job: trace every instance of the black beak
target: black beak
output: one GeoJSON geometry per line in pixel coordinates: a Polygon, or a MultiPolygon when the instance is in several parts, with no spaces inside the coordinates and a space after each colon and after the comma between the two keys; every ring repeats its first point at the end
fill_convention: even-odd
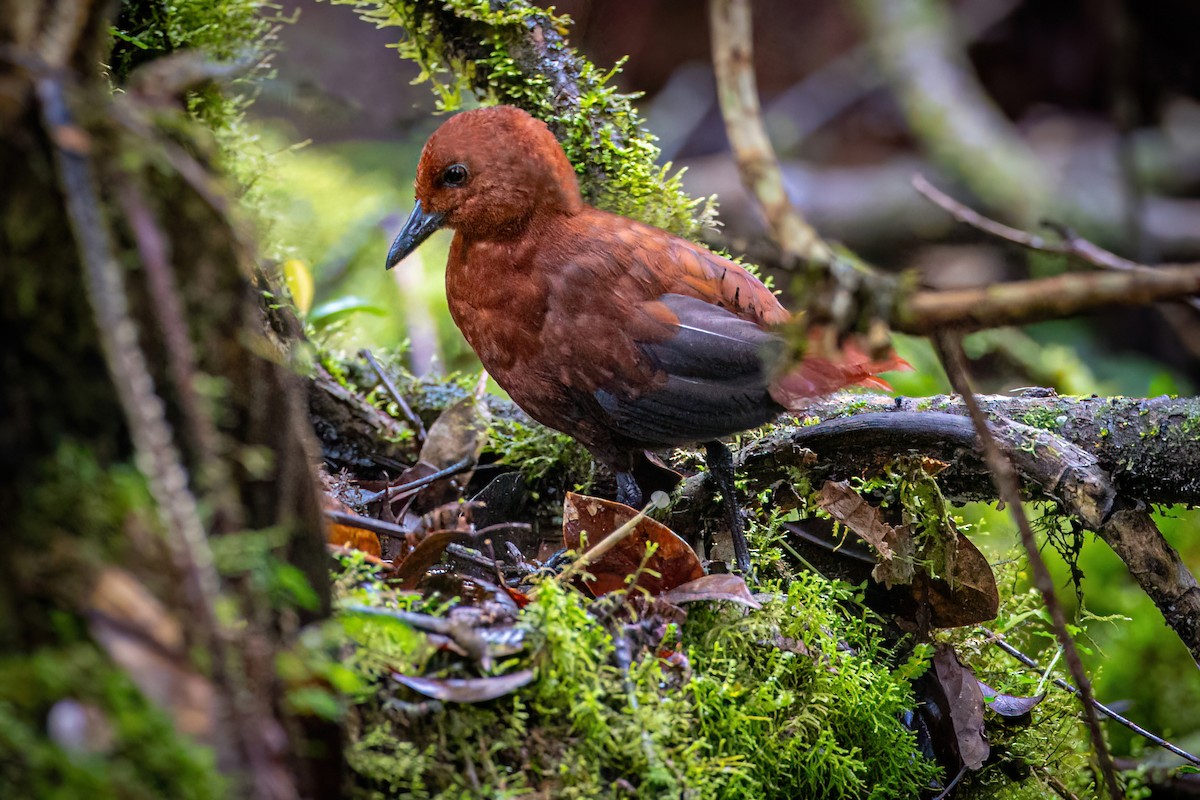
{"type": "Polygon", "coordinates": [[[391,269],[400,261],[412,252],[425,240],[440,227],[444,217],[443,213],[430,213],[423,210],[420,201],[418,200],[404,226],[392,244],[387,256],[386,269],[391,269]]]}

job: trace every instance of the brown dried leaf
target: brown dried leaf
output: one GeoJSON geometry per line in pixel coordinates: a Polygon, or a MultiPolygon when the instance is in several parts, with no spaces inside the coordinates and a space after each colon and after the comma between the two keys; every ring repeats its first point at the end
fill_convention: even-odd
{"type": "Polygon", "coordinates": [[[393,672],[393,679],[424,696],[444,702],[463,703],[475,703],[488,701],[508,694],[530,683],[535,675],[532,669],[526,669],[500,676],[467,679],[431,678],[420,676],[407,676],[393,672]]]}
{"type": "Polygon", "coordinates": [[[423,576],[439,560],[449,544],[463,534],[458,531],[444,530],[429,533],[394,567],[393,576],[400,580],[402,589],[415,589],[423,576]]]}
{"type": "Polygon", "coordinates": [[[833,518],[841,522],[875,549],[880,561],[871,575],[890,589],[893,585],[911,583],[914,575],[914,547],[911,534],[906,526],[894,527],[883,521],[879,509],[871,505],[845,482],[825,481],[817,501],[833,518]]]}
{"type": "Polygon", "coordinates": [[[933,657],[930,669],[915,684],[918,698],[921,702],[921,715],[930,733],[934,750],[948,774],[955,774],[964,766],[972,770],[979,770],[991,752],[984,731],[984,708],[983,695],[974,674],[961,663],[952,647],[943,644],[933,657]]]}
{"type": "MultiPolygon", "coordinates": [[[[644,517],[630,535],[586,568],[595,578],[585,584],[595,597],[625,587],[626,577],[637,571],[645,559],[645,569],[639,575],[635,585],[655,596],[704,576],[704,571],[699,559],[687,542],[661,523],[644,517]],[[646,561],[646,550],[650,542],[659,545],[654,554],[646,561]]],[[[564,545],[579,552],[585,533],[588,549],[635,516],[638,512],[623,504],[599,498],[568,492],[564,502],[563,523],[564,545]]]]}
{"type": "Polygon", "coordinates": [[[944,577],[928,579],[928,590],[925,596],[931,611],[931,624],[935,627],[959,627],[983,622],[994,619],[998,613],[999,599],[994,574],[984,555],[966,536],[958,531],[956,553],[951,571],[944,577]]]}
{"type": "Polygon", "coordinates": [[[844,524],[875,548],[881,558],[890,560],[893,556],[893,550],[889,541],[895,538],[895,529],[883,521],[877,508],[873,507],[844,481],[838,482],[826,481],[822,487],[818,499],[820,506],[836,519],[844,524]]]}
{"type": "Polygon", "coordinates": [[[327,538],[328,543],[339,546],[362,551],[374,557],[382,557],[382,551],[381,544],[377,535],[371,531],[337,523],[330,523],[328,527],[327,538]]]}
{"type": "Polygon", "coordinates": [[[420,453],[420,459],[438,469],[447,468],[465,459],[476,462],[486,443],[490,414],[485,404],[470,395],[447,408],[429,428],[426,439],[420,453]]]}
{"type": "Polygon", "coordinates": [[[661,599],[677,605],[687,603],[703,601],[725,601],[737,603],[757,609],[762,607],[752,596],[742,576],[731,574],[713,574],[703,576],[669,590],[661,595],[661,599]]]}

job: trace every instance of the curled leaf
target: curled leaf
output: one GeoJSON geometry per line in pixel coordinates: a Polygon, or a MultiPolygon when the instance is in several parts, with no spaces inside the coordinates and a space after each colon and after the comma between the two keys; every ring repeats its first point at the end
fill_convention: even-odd
{"type": "Polygon", "coordinates": [[[737,603],[756,609],[762,606],[752,597],[744,580],[740,575],[730,574],[713,574],[703,576],[669,590],[660,596],[663,600],[677,605],[687,603],[703,601],[725,601],[737,603]]]}
{"type": "Polygon", "coordinates": [[[403,685],[424,696],[444,702],[463,703],[475,703],[488,701],[508,694],[530,683],[535,675],[532,669],[526,669],[500,676],[464,679],[432,678],[420,676],[407,676],[393,672],[393,678],[403,685]]]}
{"type": "Polygon", "coordinates": [[[915,574],[914,565],[914,546],[911,533],[906,526],[893,527],[883,520],[879,509],[869,503],[845,481],[840,482],[826,481],[821,490],[818,502],[833,518],[841,522],[875,549],[879,557],[879,562],[872,574],[875,580],[890,588],[895,585],[911,583],[915,574]]]}
{"type": "Polygon", "coordinates": [[[978,681],[979,687],[987,704],[987,708],[1006,718],[1019,718],[1031,712],[1045,697],[1044,693],[1033,696],[1021,697],[998,692],[982,681],[978,681]]]}

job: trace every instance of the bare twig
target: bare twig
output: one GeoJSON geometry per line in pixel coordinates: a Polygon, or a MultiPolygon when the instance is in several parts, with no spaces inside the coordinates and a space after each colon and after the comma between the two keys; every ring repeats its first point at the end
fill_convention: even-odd
{"type": "Polygon", "coordinates": [[[355,514],[331,510],[325,510],[324,515],[332,522],[350,527],[370,531],[379,535],[402,540],[407,538],[414,531],[395,524],[355,514]]]}
{"type": "MultiPolygon", "coordinates": [[[[1142,264],[1126,259],[1079,236],[1065,227],[1052,226],[1060,236],[1060,241],[1052,241],[1031,233],[995,221],[974,210],[933,186],[924,176],[917,174],[911,179],[915,189],[933,203],[945,210],[957,220],[996,237],[1039,252],[1064,255],[1100,268],[1126,272],[1155,271],[1162,267],[1142,264]]],[[[1200,299],[1190,298],[1183,301],[1200,310],[1200,299]]]]}
{"type": "Polygon", "coordinates": [[[763,124],[754,75],[750,0],[709,0],[709,17],[719,98],[728,136],[743,182],[748,190],[761,204],[773,236],[787,255],[809,262],[825,264],[833,260],[833,252],[789,200],[776,156],[763,124]]]}
{"type": "Polygon", "coordinates": [[[1001,449],[989,428],[987,420],[970,387],[965,354],[962,349],[961,335],[955,332],[936,335],[935,342],[952,386],[962,395],[979,438],[1000,499],[1007,505],[1020,533],[1020,537],[1028,557],[1033,580],[1051,617],[1056,636],[1063,651],[1064,657],[1078,688],[1094,750],[1110,796],[1115,800],[1124,796],[1116,777],[1115,769],[1097,718],[1091,686],[1072,638],[1067,628],[1065,616],[1056,596],[1053,581],[1038,548],[1035,536],[1024,509],[1019,480],[1012,461],[1001,449]]]}
{"type": "Polygon", "coordinates": [[[420,418],[412,409],[403,396],[397,389],[387,373],[375,358],[370,350],[364,349],[359,353],[370,365],[412,429],[418,442],[418,447],[423,446],[427,433],[425,428],[420,418]]]}
{"type": "Polygon", "coordinates": [[[917,292],[899,303],[892,322],[895,330],[918,335],[927,335],[949,328],[967,331],[1023,324],[1073,316],[1087,311],[1116,306],[1135,306],[1200,294],[1200,264],[1168,266],[1125,272],[1068,273],[1048,278],[1007,283],[971,289],[917,292]]]}
{"type": "MultiPolygon", "coordinates": [[[[1143,728],[1104,704],[1092,698],[1091,702],[1100,712],[1156,745],[1165,749],[1193,764],[1200,766],[1200,757],[1184,750],[1159,736],[1143,728]]],[[[982,626],[979,630],[984,634],[997,646],[1029,668],[1038,672],[1043,672],[1043,668],[1033,659],[1008,643],[1001,635],[982,626]]],[[[1052,681],[1056,686],[1074,695],[1079,695],[1079,690],[1066,681],[1055,677],[1052,681]]]]}
{"type": "Polygon", "coordinates": [[[384,499],[393,500],[409,496],[418,490],[440,480],[471,470],[475,462],[473,458],[468,456],[456,463],[423,477],[379,491],[375,493],[359,498],[358,505],[366,505],[384,499]]]}

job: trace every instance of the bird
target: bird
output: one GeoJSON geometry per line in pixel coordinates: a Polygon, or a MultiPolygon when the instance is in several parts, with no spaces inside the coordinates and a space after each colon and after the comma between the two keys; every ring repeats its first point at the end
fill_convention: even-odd
{"type": "Polygon", "coordinates": [[[728,515],[737,571],[749,573],[750,555],[736,501],[731,453],[721,439],[765,424],[812,399],[854,384],[888,388],[877,373],[908,366],[895,354],[873,361],[851,343],[837,359],[807,353],[795,362],[779,329],[793,318],[772,291],[746,269],[704,247],[646,224],[590,206],[583,200],[573,166],[547,124],[516,107],[499,105],[463,111],[447,119],[430,135],[417,163],[414,207],[387,253],[386,269],[393,268],[439,228],[454,230],[444,277],[451,316],[493,380],[534,420],[575,438],[616,476],[616,501],[635,507],[662,481],[663,468],[652,452],[700,444],[705,447],[707,461],[728,515]]]}

